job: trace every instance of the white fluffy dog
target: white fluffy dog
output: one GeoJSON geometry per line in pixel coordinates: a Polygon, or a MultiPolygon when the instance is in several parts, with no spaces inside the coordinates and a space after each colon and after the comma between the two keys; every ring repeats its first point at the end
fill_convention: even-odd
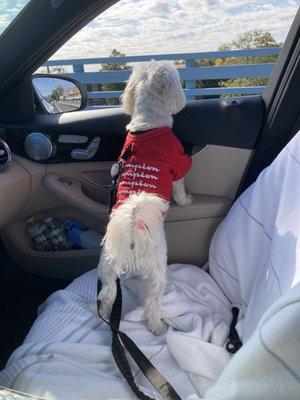
{"type": "Polygon", "coordinates": [[[137,274],[147,281],[148,290],[145,301],[145,311],[149,330],[158,336],[164,329],[165,325],[161,319],[160,304],[166,286],[167,247],[163,222],[168,209],[171,192],[178,205],[185,206],[191,204],[193,197],[185,192],[183,178],[191,167],[191,158],[185,154],[181,144],[172,132],[173,115],[185,107],[185,96],[180,83],[178,71],[171,63],[150,61],[135,67],[127,84],[122,100],[124,111],[132,117],[127,127],[128,133],[120,158],[126,149],[131,148],[130,159],[123,160],[124,164],[119,180],[116,204],[112,211],[102,245],[102,251],[98,268],[102,286],[99,296],[101,315],[108,316],[116,296],[116,279],[125,273],[137,274]]]}

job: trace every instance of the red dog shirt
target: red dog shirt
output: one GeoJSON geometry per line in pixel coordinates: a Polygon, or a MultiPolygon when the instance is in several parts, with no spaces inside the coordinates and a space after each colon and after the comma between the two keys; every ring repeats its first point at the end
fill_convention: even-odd
{"type": "Polygon", "coordinates": [[[126,160],[119,180],[116,206],[123,202],[132,194],[137,194],[141,192],[154,193],[169,201],[171,196],[172,188],[172,182],[183,178],[191,168],[192,161],[190,156],[186,155],[180,142],[169,127],[162,127],[140,134],[134,135],[129,132],[122,150],[121,155],[131,146],[131,155],[126,160]]]}

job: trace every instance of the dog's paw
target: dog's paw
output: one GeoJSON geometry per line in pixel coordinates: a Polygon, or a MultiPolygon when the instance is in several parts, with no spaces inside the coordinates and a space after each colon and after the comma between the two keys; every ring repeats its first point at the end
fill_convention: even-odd
{"type": "Polygon", "coordinates": [[[109,316],[111,307],[110,304],[104,301],[101,301],[100,305],[99,310],[100,315],[104,318],[107,318],[109,316]]]}
{"type": "MultiPolygon", "coordinates": [[[[110,307],[108,303],[102,302],[101,302],[99,310],[100,315],[105,318],[109,316],[110,307]]],[[[97,303],[95,302],[91,303],[90,302],[87,306],[87,310],[96,315],[98,315],[98,310],[97,303]]]]}
{"type": "Polygon", "coordinates": [[[175,200],[178,205],[183,207],[191,205],[193,201],[193,198],[191,194],[190,193],[186,193],[185,196],[177,196],[175,199],[175,200]]]}
{"type": "Polygon", "coordinates": [[[99,298],[100,302],[99,311],[100,315],[104,318],[108,318],[110,315],[112,307],[114,301],[107,297],[102,295],[101,297],[101,292],[99,298]]]}
{"type": "Polygon", "coordinates": [[[153,321],[148,321],[147,325],[150,332],[157,336],[161,334],[166,330],[167,326],[167,324],[161,320],[151,320],[153,321]]]}
{"type": "Polygon", "coordinates": [[[98,315],[97,307],[97,303],[95,302],[91,302],[93,303],[89,303],[86,308],[87,308],[87,310],[94,314],[98,315]]]}

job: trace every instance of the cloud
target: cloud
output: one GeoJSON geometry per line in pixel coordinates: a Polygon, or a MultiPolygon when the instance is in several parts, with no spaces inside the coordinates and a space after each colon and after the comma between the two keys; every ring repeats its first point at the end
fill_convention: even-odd
{"type": "Polygon", "coordinates": [[[53,58],[82,58],[107,56],[115,48],[128,55],[137,54],[148,54],[194,52],[216,50],[221,43],[231,41],[239,34],[252,29],[261,29],[269,31],[278,41],[283,41],[286,36],[299,5],[299,0],[166,0],[121,0],[94,20],[77,34],[56,53],[53,58]]]}
{"type": "Polygon", "coordinates": [[[0,5],[0,34],[2,33],[17,15],[25,5],[30,1],[28,0],[1,0],[0,5]]]}

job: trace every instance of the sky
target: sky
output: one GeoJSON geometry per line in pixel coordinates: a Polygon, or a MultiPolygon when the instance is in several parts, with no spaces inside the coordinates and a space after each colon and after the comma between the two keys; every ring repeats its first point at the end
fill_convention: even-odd
{"type": "Polygon", "coordinates": [[[159,0],[121,0],[98,17],[67,42],[52,58],[80,58],[108,56],[114,47],[127,55],[192,52],[209,51],[216,50],[220,44],[233,40],[236,35],[252,29],[261,29],[269,31],[278,41],[284,41],[297,10],[300,4],[300,0],[159,0]]]}
{"type": "MultiPolygon", "coordinates": [[[[209,51],[216,50],[220,44],[231,41],[239,34],[252,29],[261,29],[269,31],[277,41],[284,41],[293,19],[300,4],[300,0],[156,0],[121,0],[85,27],[65,44],[52,58],[54,59],[100,57],[109,55],[112,49],[116,49],[127,55],[134,55],[209,51]]],[[[0,0],[0,34],[28,0],[0,0]]]]}
{"type": "Polygon", "coordinates": [[[29,1],[30,0],[0,0],[0,35],[8,25],[29,1]]]}

